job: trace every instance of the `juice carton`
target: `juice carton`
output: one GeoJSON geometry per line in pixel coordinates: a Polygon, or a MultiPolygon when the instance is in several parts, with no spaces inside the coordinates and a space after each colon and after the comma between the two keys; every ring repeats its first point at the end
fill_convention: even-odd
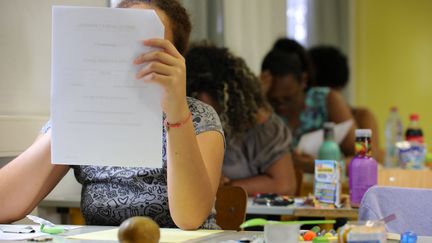
{"type": "Polygon", "coordinates": [[[340,166],[338,162],[334,160],[315,160],[314,194],[317,200],[323,203],[332,204],[336,206],[340,206],[341,184],[341,177],[340,166]]]}

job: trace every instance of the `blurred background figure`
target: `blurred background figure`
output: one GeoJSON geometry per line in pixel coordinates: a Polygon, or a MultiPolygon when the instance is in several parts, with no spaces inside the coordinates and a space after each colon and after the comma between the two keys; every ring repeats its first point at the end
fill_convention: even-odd
{"type": "Polygon", "coordinates": [[[186,55],[187,77],[187,94],[200,100],[212,106],[220,116],[226,136],[226,149],[224,159],[222,184],[229,185],[241,186],[251,195],[258,193],[275,193],[289,195],[294,195],[296,188],[295,174],[290,152],[291,133],[280,118],[272,111],[261,91],[259,80],[250,70],[242,59],[233,55],[225,48],[220,48],[204,43],[192,46],[186,55]]]}
{"type": "MultiPolygon", "coordinates": [[[[305,172],[314,173],[314,157],[308,154],[303,153],[296,149],[301,136],[307,133],[323,128],[325,122],[333,122],[337,124],[345,121],[354,120],[350,109],[339,92],[334,91],[327,87],[316,87],[313,80],[314,77],[308,55],[303,47],[295,41],[287,38],[283,38],[276,41],[273,48],[265,57],[262,63],[261,70],[261,79],[263,87],[263,91],[269,99],[270,103],[275,111],[284,121],[291,130],[293,134],[293,141],[292,146],[293,152],[293,160],[296,166],[300,168],[305,172]]],[[[355,122],[340,145],[342,151],[345,156],[354,156],[354,131],[356,127],[355,122]]]]}
{"type": "MultiPolygon", "coordinates": [[[[315,83],[312,85],[320,87],[328,87],[340,94],[349,82],[349,66],[347,58],[340,50],[332,46],[323,45],[314,47],[308,50],[314,72],[315,83]]],[[[384,154],[383,150],[379,148],[379,133],[377,120],[371,111],[366,107],[351,107],[352,116],[353,116],[359,129],[371,129],[373,134],[372,139],[372,152],[373,156],[378,162],[382,163],[384,154]]]]}

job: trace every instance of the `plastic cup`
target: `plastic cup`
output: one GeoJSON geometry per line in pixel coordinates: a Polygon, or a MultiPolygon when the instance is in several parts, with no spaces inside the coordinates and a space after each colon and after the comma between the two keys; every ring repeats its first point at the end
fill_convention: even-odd
{"type": "Polygon", "coordinates": [[[300,225],[298,224],[266,224],[264,227],[264,232],[265,242],[268,243],[298,243],[300,229],[300,225]]]}

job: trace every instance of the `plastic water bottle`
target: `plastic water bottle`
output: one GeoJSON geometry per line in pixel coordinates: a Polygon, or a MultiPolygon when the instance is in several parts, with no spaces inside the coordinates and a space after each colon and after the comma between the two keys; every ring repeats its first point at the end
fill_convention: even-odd
{"type": "Polygon", "coordinates": [[[349,182],[351,203],[354,208],[359,206],[365,192],[371,187],[377,184],[377,164],[376,159],[372,158],[371,145],[371,141],[372,131],[369,129],[356,129],[355,133],[356,137],[356,141],[355,146],[356,153],[355,157],[351,161],[349,167],[349,182]]]}
{"type": "Polygon", "coordinates": [[[398,167],[398,159],[396,146],[395,144],[403,140],[403,126],[402,121],[399,115],[396,107],[391,107],[390,114],[386,122],[385,127],[385,139],[386,147],[385,158],[384,163],[385,167],[398,167]]]}

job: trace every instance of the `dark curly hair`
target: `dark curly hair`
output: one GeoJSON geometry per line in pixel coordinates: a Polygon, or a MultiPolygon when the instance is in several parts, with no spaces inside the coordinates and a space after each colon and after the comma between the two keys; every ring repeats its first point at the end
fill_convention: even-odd
{"type": "Polygon", "coordinates": [[[141,4],[147,4],[155,7],[161,10],[166,14],[169,19],[172,26],[173,40],[173,44],[182,55],[186,51],[189,43],[189,39],[191,31],[191,24],[189,16],[185,8],[176,0],[123,0],[116,6],[119,8],[128,8],[134,5],[141,4]]]}
{"type": "Polygon", "coordinates": [[[186,60],[187,74],[187,95],[193,97],[198,97],[200,93],[206,93],[216,102],[221,109],[219,113],[223,127],[227,135],[233,137],[240,136],[248,129],[257,123],[256,116],[259,108],[267,106],[261,91],[259,80],[248,67],[243,59],[235,56],[226,48],[219,48],[207,43],[199,43],[191,46],[185,56],[186,60]]]}
{"type": "Polygon", "coordinates": [[[330,46],[322,45],[324,46],[318,46],[311,48],[308,52],[315,70],[315,75],[316,85],[319,86],[335,88],[344,88],[348,82],[349,78],[349,71],[348,62],[346,56],[338,49],[334,47],[330,46]]]}

